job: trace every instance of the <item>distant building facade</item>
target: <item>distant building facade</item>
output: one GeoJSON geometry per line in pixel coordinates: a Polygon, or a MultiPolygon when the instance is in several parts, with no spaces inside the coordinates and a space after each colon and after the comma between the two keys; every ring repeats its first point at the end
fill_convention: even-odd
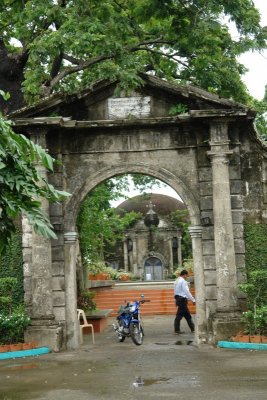
{"type": "Polygon", "coordinates": [[[168,215],[173,211],[186,209],[185,205],[180,201],[169,196],[158,194],[151,194],[143,196],[137,196],[123,202],[118,208],[118,212],[121,214],[132,211],[142,213],[143,217],[138,221],[134,225],[131,229],[126,229],[124,240],[116,245],[116,256],[108,260],[111,265],[118,269],[124,269],[132,273],[136,276],[144,280],[163,280],[172,275],[173,271],[177,266],[182,264],[182,257],[181,244],[182,232],[168,220],[168,215]]]}

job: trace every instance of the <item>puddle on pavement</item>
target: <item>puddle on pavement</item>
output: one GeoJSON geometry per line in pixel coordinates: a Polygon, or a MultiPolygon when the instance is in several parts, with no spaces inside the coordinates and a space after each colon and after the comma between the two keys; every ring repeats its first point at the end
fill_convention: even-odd
{"type": "Polygon", "coordinates": [[[144,381],[141,377],[137,377],[135,381],[134,380],[133,385],[135,387],[139,387],[148,386],[150,385],[159,383],[168,381],[170,379],[166,378],[148,379],[144,379],[144,381]]]}
{"type": "Polygon", "coordinates": [[[162,378],[157,378],[151,379],[153,378],[147,379],[143,379],[139,376],[140,377],[136,377],[135,382],[134,380],[133,385],[134,387],[138,387],[149,386],[154,384],[158,384],[170,381],[170,378],[166,378],[160,377],[162,378]]]}
{"type": "Polygon", "coordinates": [[[169,345],[169,343],[167,342],[157,342],[154,344],[159,345],[169,345]]]}
{"type": "Polygon", "coordinates": [[[199,380],[197,376],[191,376],[190,380],[188,377],[184,377],[166,378],[167,377],[152,378],[144,379],[140,376],[138,376],[132,384],[134,388],[139,388],[156,384],[169,384],[174,385],[172,384],[183,386],[189,386],[187,385],[194,386],[199,386],[199,380]]]}
{"type": "Polygon", "coordinates": [[[55,367],[59,365],[59,364],[55,362],[37,361],[39,362],[23,363],[24,362],[18,363],[19,362],[14,363],[14,358],[9,365],[7,362],[6,364],[0,367],[0,372],[9,371],[23,370],[42,369],[50,369],[51,367],[55,367]]]}
{"type": "MultiPolygon", "coordinates": [[[[174,343],[176,345],[190,345],[195,342],[192,341],[194,340],[179,340],[174,343]]],[[[171,343],[167,342],[157,342],[154,344],[159,345],[168,345],[171,343]]]]}
{"type": "Polygon", "coordinates": [[[176,340],[175,345],[190,345],[194,342],[191,340],[187,340],[189,341],[177,341],[176,340]]]}
{"type": "Polygon", "coordinates": [[[39,365],[34,363],[32,364],[24,364],[10,365],[0,370],[7,371],[8,369],[8,371],[25,370],[34,369],[39,368],[39,365]]]}

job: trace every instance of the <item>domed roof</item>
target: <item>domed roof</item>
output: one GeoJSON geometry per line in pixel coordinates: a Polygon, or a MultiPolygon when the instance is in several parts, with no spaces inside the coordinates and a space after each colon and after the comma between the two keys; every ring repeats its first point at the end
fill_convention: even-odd
{"type": "Polygon", "coordinates": [[[142,213],[144,216],[148,212],[149,208],[149,204],[151,201],[154,206],[153,209],[158,215],[163,216],[168,215],[172,212],[178,210],[185,210],[186,208],[185,204],[181,201],[172,197],[166,195],[149,193],[151,194],[139,195],[131,198],[121,203],[117,208],[119,213],[124,213],[121,211],[128,212],[133,211],[142,213]]]}

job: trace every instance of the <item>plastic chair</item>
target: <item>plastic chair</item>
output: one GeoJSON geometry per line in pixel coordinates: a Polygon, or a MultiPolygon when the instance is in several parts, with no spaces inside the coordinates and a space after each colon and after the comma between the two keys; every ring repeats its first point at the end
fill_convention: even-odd
{"type": "Polygon", "coordinates": [[[84,310],[80,309],[77,309],[77,315],[79,323],[80,323],[80,317],[81,318],[82,316],[83,323],[82,325],[80,324],[80,339],[81,344],[83,344],[83,329],[88,327],[91,328],[92,336],[92,340],[94,345],[94,329],[93,324],[89,324],[87,321],[87,319],[84,310]]]}

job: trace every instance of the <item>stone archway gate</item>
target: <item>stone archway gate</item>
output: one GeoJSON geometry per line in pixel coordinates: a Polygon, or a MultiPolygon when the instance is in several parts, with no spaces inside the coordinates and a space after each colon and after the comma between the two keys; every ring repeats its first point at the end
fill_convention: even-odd
{"type": "Polygon", "coordinates": [[[248,220],[261,223],[266,216],[267,195],[266,184],[266,150],[257,137],[253,124],[255,113],[243,105],[220,98],[197,87],[172,85],[163,80],[143,75],[144,85],[129,96],[115,94],[116,82],[101,82],[91,88],[69,96],[55,95],[33,106],[18,111],[12,114],[16,132],[23,133],[48,150],[61,164],[52,175],[43,169],[41,173],[58,188],[69,192],[73,195],[63,204],[49,204],[44,201],[43,206],[49,214],[59,240],[47,240],[35,234],[26,220],[23,220],[23,238],[25,302],[32,319],[32,325],[27,332],[28,338],[33,338],[57,351],[64,347],[75,348],[79,345],[79,339],[76,314],[76,267],[79,251],[76,227],[76,218],[81,203],[90,190],[103,181],[121,173],[142,173],[153,176],[165,182],[178,192],[188,208],[191,221],[190,233],[192,238],[196,295],[196,336],[199,343],[227,338],[240,327],[240,306],[243,300],[237,286],[243,278],[242,269],[245,263],[245,250],[243,236],[243,222],[248,220]],[[185,111],[171,118],[170,110],[174,106],[185,111]]]}

